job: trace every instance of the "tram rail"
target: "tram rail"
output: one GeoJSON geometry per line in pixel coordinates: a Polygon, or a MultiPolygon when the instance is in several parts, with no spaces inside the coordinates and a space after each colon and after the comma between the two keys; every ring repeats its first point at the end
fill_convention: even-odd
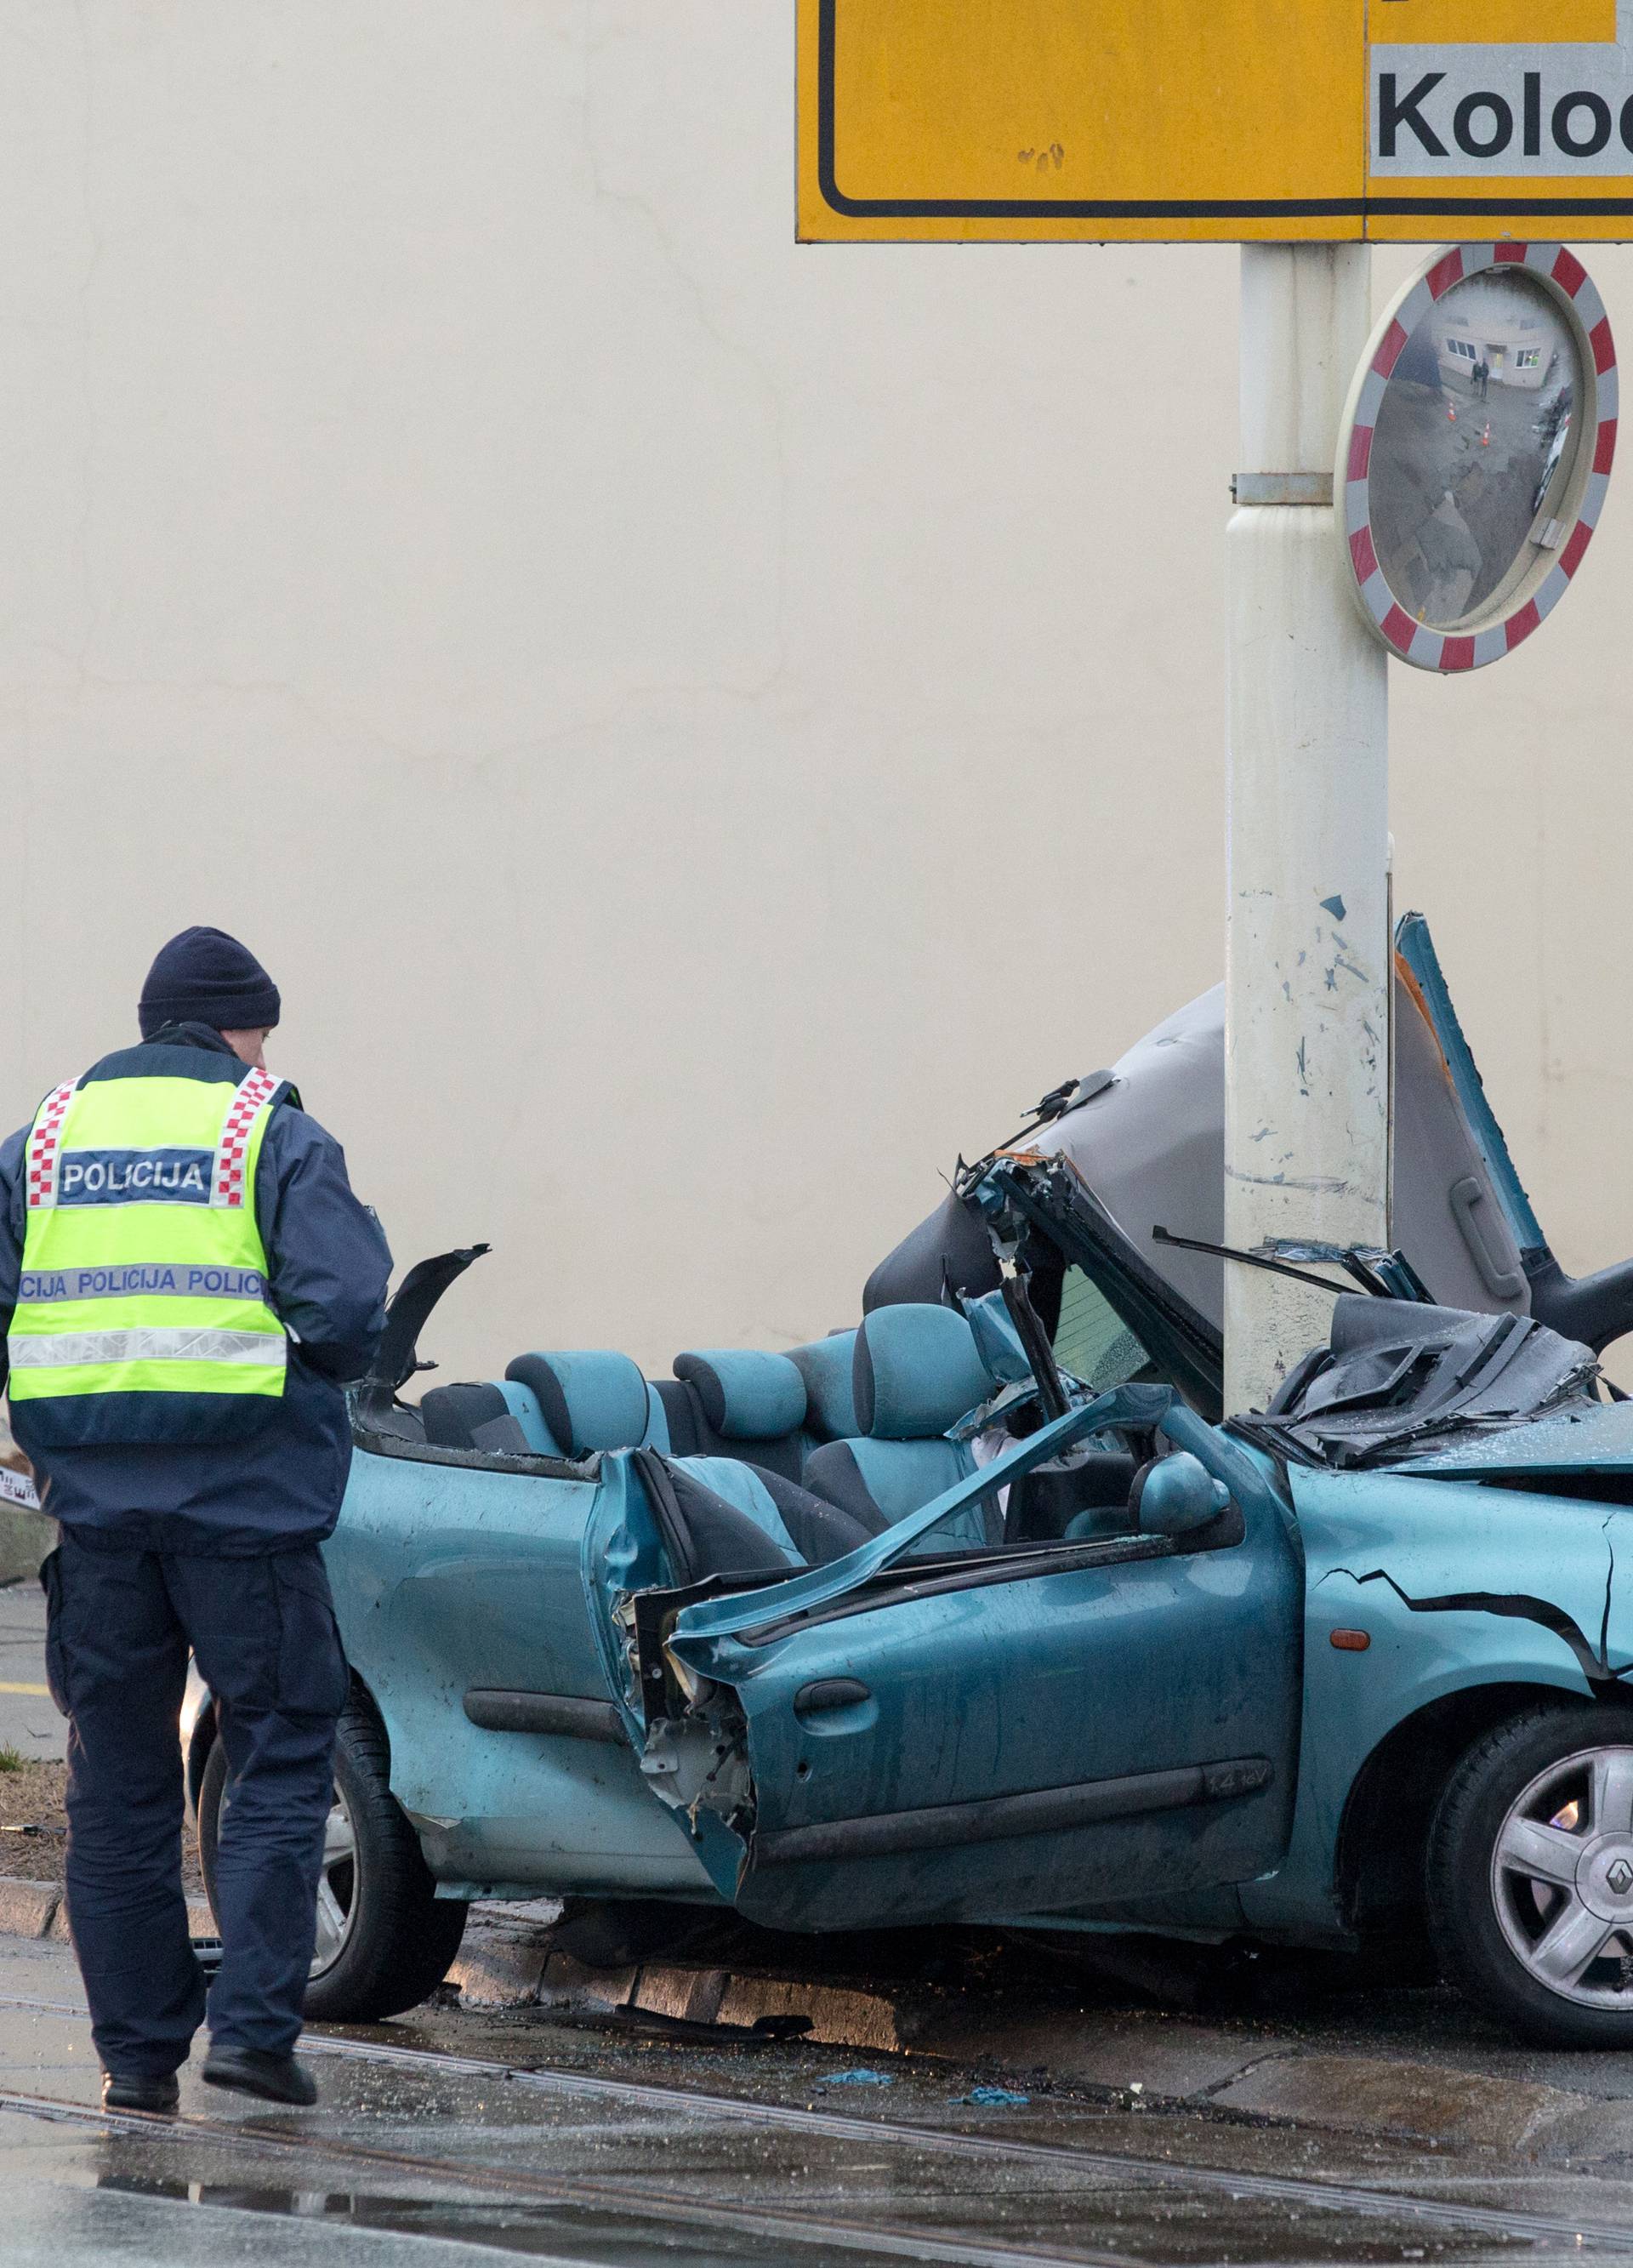
{"type": "MultiPolygon", "coordinates": [[[[958,2130],[491,2058],[307,2033],[302,2053],[502,2084],[557,2099],[615,2102],[675,2117],[713,2120],[970,2161],[1033,2166],[1039,2172],[1159,2186],[1177,2201],[1187,2194],[1401,2222],[1529,2245],[1569,2245],[1577,2250],[1633,2251],[1633,2224],[1545,2213],[1323,2177],[1233,2170],[1133,2153],[958,2130]]],[[[982,2237],[947,2238],[896,2222],[707,2198],[639,2183],[489,2166],[382,2148],[316,2132],[273,2128],[260,2121],[111,2111],[26,2090],[0,2088],[0,2111],[130,2132],[188,2131],[215,2141],[388,2169],[511,2198],[684,2224],[725,2227],[794,2242],[986,2268],[1136,2268],[1136,2256],[1091,2247],[1064,2250],[982,2237]]],[[[0,2007],[85,2022],[84,2009],[38,1998],[0,1995],[0,2007]]]]}

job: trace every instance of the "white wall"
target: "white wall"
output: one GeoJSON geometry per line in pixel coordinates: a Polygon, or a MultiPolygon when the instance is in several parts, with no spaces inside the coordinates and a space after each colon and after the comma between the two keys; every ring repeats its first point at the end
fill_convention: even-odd
{"type": "MultiPolygon", "coordinates": [[[[940,1170],[1004,1133],[1044,1087],[1107,1060],[1222,967],[1223,535],[1233,446],[1235,255],[1231,248],[796,248],[792,233],[792,58],[786,9],[686,0],[0,0],[0,772],[9,850],[0,1117],[19,1123],[48,1085],[127,1037],[142,969],[166,934],[201,919],[242,933],[284,987],[276,1060],[342,1138],[402,1261],[479,1236],[497,1247],[437,1336],[452,1375],[490,1373],[526,1345],[619,1343],[654,1364],[685,1344],[784,1343],[852,1318],[866,1269],[936,1198],[940,1170]]],[[[1428,908],[1497,1106],[1568,1264],[1633,1251],[1628,1136],[1633,955],[1624,874],[1633,821],[1623,693],[1633,512],[1616,494],[1572,597],[1520,654],[1468,683],[1394,677],[1400,900],[1428,908]]],[[[1633,343],[1633,259],[1589,254],[1622,336],[1633,343]]]]}

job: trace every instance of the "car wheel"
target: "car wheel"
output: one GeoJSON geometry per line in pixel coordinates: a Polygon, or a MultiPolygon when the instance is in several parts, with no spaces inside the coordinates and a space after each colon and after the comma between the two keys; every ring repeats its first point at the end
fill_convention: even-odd
{"type": "MultiPolygon", "coordinates": [[[[316,2021],[379,2021],[418,2005],[442,1982],[460,1948],[468,1910],[462,1902],[438,1899],[414,1830],[389,1791],[386,1737],[370,1711],[354,1700],[340,1719],[335,1753],[334,1804],[329,1815],[319,1892],[314,1957],[305,1998],[305,2015],[316,2021]]],[[[224,1749],[218,1739],[210,1749],[201,1784],[197,1808],[200,1864],[213,1911],[220,1823],[230,1801],[224,1749]]]]}
{"type": "Polygon", "coordinates": [[[1427,1883],[1430,1923],[1445,1970],[1480,2007],[1491,2009],[1530,2041],[1575,2048],[1633,2048],[1633,1707],[1557,1706],[1530,1712],[1498,1726],[1463,1756],[1443,1792],[1431,1826],[1427,1883]]]}

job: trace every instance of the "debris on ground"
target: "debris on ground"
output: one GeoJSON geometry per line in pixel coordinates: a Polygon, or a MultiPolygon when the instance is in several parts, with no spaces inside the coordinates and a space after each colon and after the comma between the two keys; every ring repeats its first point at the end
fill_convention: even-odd
{"type": "Polygon", "coordinates": [[[67,1774],[66,1764],[56,1761],[25,1761],[0,1773],[0,1876],[62,1881],[65,1819],[63,1808],[67,1774]]]}
{"type": "MultiPolygon", "coordinates": [[[[63,1881],[66,1834],[65,1798],[68,1766],[63,1761],[33,1761],[24,1758],[15,1768],[0,1770],[0,1877],[59,1882],[63,1881]]],[[[190,1830],[183,1837],[183,1884],[189,1896],[203,1895],[195,1839],[190,1830]]]]}

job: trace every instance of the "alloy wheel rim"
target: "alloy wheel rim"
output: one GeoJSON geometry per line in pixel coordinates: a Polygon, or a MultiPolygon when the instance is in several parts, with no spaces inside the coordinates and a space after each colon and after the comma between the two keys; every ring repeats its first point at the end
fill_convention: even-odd
{"type": "Polygon", "coordinates": [[[1508,1947],[1528,1975],[1548,1992],[1580,2007],[1633,2011],[1633,1746],[1585,1748],[1547,1767],[1526,1786],[1505,1813],[1492,1852],[1490,1887],[1495,1910],[1508,1947]]]}
{"type": "Polygon", "coordinates": [[[314,1979],[333,1968],[349,1941],[357,1911],[357,1839],[349,1810],[338,1789],[326,1824],[324,1848],[318,1888],[314,1952],[310,1974],[314,1979]]]}

